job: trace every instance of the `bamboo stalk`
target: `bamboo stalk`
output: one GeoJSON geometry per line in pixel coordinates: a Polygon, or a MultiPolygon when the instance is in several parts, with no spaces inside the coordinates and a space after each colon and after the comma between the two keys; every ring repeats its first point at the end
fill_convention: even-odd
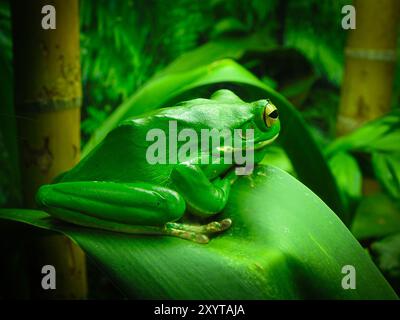
{"type": "MultiPolygon", "coordinates": [[[[337,135],[344,135],[351,132],[361,126],[366,122],[379,117],[390,111],[396,60],[397,56],[396,49],[397,35],[400,13],[400,0],[353,0],[356,11],[356,29],[349,31],[347,46],[345,51],[346,57],[344,78],[342,86],[340,103],[337,124],[337,135]]],[[[370,194],[380,191],[379,185],[373,178],[363,177],[363,194],[370,194]]]]}
{"type": "Polygon", "coordinates": [[[344,135],[359,127],[366,122],[381,116],[390,110],[394,75],[395,73],[397,32],[400,10],[400,0],[355,0],[354,5],[356,9],[356,29],[349,31],[346,53],[345,70],[342,87],[337,126],[337,135],[344,135]]]}
{"type": "MultiPolygon", "coordinates": [[[[25,207],[35,207],[34,196],[39,186],[45,183],[49,183],[59,174],[69,169],[78,162],[80,154],[80,126],[81,86],[79,46],[79,16],[77,0],[55,0],[51,1],[39,0],[32,1],[14,0],[12,6],[15,88],[15,108],[17,120],[23,199],[25,207]],[[42,29],[42,7],[49,4],[56,8],[56,29],[42,29]]],[[[33,247],[35,249],[32,269],[34,282],[31,289],[34,298],[85,298],[87,291],[85,257],[82,250],[65,237],[53,236],[35,237],[33,247]],[[57,276],[56,290],[43,290],[40,280],[42,276],[39,269],[46,264],[54,265],[57,276]]]]}

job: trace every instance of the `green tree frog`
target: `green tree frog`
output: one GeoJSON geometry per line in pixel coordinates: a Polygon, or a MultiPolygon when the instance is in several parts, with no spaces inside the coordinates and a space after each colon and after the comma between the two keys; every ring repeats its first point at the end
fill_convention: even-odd
{"type": "Polygon", "coordinates": [[[212,217],[224,209],[228,199],[231,186],[237,177],[237,161],[244,152],[253,152],[255,163],[264,157],[265,146],[269,144],[279,135],[280,123],[276,107],[268,100],[260,100],[247,104],[231,91],[223,89],[214,93],[210,99],[196,99],[184,102],[172,107],[160,109],[122,121],[105,139],[72,169],[58,177],[54,183],[41,186],[36,195],[38,205],[56,219],[83,226],[125,233],[169,235],[191,240],[200,243],[207,243],[212,235],[228,229],[233,222],[228,218],[218,221],[212,217]],[[224,132],[216,142],[205,144],[202,138],[205,132],[224,132]],[[159,132],[166,132],[164,138],[154,135],[155,128],[159,132]],[[177,152],[173,158],[171,148],[177,152]],[[231,139],[225,139],[229,134],[231,139]]]}

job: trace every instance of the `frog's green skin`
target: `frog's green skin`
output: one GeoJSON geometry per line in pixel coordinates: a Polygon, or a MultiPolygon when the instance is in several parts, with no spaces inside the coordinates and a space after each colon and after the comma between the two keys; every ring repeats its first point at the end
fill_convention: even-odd
{"type": "MultiPolygon", "coordinates": [[[[174,164],[150,164],[146,159],[146,150],[155,141],[146,141],[146,135],[150,129],[157,128],[164,130],[168,135],[169,120],[176,120],[178,131],[185,128],[193,129],[200,134],[200,129],[238,129],[254,128],[254,146],[256,158],[262,158],[264,147],[275,139],[279,133],[280,125],[276,109],[269,100],[261,100],[251,103],[244,102],[229,90],[219,90],[212,95],[210,99],[196,99],[181,103],[174,107],[156,110],[141,116],[125,120],[116,128],[87,156],[77,165],[58,179],[56,183],[42,186],[37,193],[37,201],[40,207],[56,218],[79,225],[122,232],[144,234],[163,234],[172,235],[202,243],[209,242],[208,234],[226,230],[231,224],[231,220],[227,219],[202,225],[187,225],[176,221],[182,218],[185,212],[201,217],[209,217],[221,211],[225,206],[229,196],[230,187],[236,178],[234,164],[195,164],[191,161],[174,164]]],[[[242,137],[245,148],[246,137],[242,137]]],[[[225,146],[228,151],[230,146],[225,146]]]]}

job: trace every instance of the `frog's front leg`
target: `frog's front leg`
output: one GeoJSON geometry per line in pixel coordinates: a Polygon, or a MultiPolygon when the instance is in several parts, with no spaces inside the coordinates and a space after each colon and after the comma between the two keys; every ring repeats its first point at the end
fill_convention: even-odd
{"type": "Polygon", "coordinates": [[[188,163],[181,163],[174,168],[171,174],[172,188],[178,191],[183,197],[185,199],[188,210],[193,214],[202,217],[208,217],[216,214],[223,210],[228,200],[231,186],[236,178],[232,173],[227,174],[224,179],[217,178],[212,181],[210,181],[199,165],[188,163]]]}
{"type": "MultiPolygon", "coordinates": [[[[170,178],[171,178],[172,188],[182,195],[185,200],[188,212],[200,217],[206,218],[216,214],[223,210],[228,200],[231,186],[237,178],[232,169],[224,178],[217,178],[210,181],[201,167],[188,161],[187,163],[181,163],[172,170],[170,178]]],[[[221,221],[213,221],[204,225],[191,225],[172,222],[167,223],[165,227],[170,232],[175,235],[189,239],[194,236],[198,237],[196,241],[205,243],[209,241],[208,235],[226,230],[232,225],[232,220],[228,218],[221,221]]]]}

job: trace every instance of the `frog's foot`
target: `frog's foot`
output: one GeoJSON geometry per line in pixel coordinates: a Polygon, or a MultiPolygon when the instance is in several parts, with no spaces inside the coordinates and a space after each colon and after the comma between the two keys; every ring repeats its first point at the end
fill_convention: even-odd
{"type": "Polygon", "coordinates": [[[200,243],[204,244],[209,242],[209,235],[220,232],[224,231],[230,227],[232,223],[231,219],[224,219],[220,221],[214,221],[204,225],[194,225],[172,222],[168,222],[165,226],[165,230],[166,234],[178,237],[200,243]]]}

